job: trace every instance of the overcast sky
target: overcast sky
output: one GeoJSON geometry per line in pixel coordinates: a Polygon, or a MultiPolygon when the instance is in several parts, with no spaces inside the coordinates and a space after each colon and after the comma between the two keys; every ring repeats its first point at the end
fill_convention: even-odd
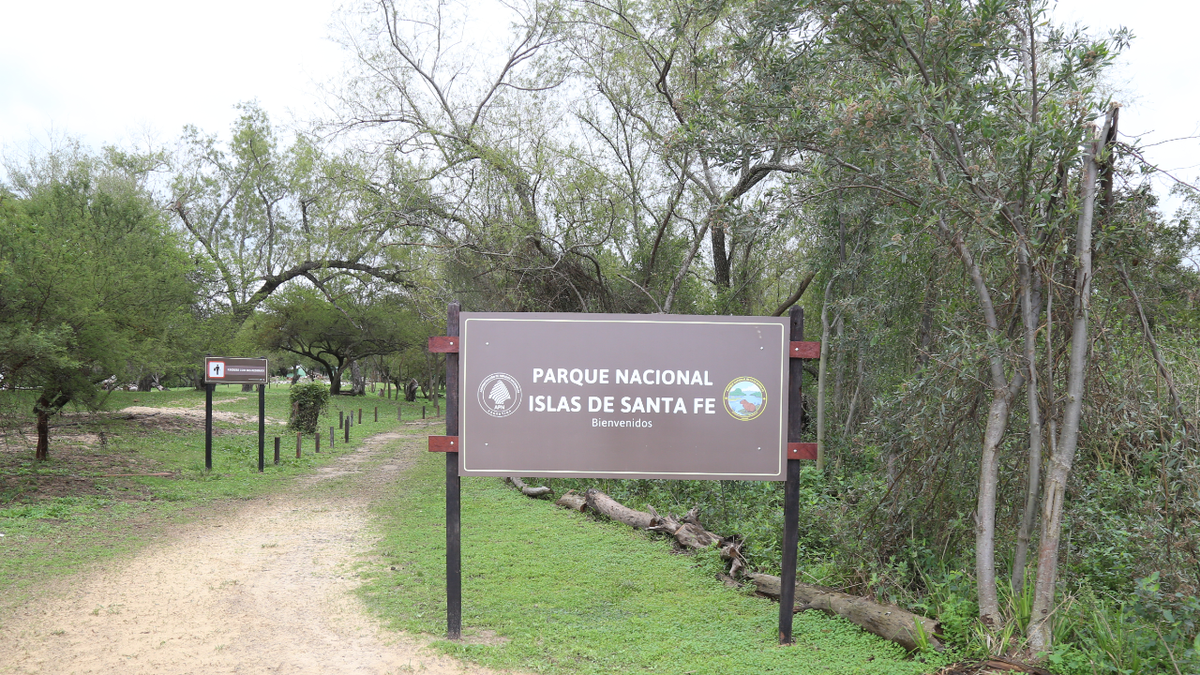
{"type": "MultiPolygon", "coordinates": [[[[0,45],[0,149],[7,153],[42,143],[53,134],[70,134],[94,145],[144,142],[148,137],[165,144],[188,123],[208,132],[225,133],[236,116],[235,103],[256,99],[278,124],[308,118],[321,111],[320,84],[335,81],[345,69],[346,55],[329,37],[338,0],[210,0],[202,4],[139,0],[29,2],[7,1],[3,9],[4,29],[0,45]]],[[[1062,0],[1054,12],[1059,20],[1080,21],[1098,31],[1125,25],[1137,36],[1116,74],[1123,134],[1143,136],[1149,158],[1179,178],[1195,184],[1200,175],[1200,140],[1171,141],[1200,134],[1200,85],[1192,62],[1200,19],[1200,3],[1163,0],[1062,0]]],[[[1169,178],[1155,180],[1161,195],[1169,186],[1169,178]]]]}

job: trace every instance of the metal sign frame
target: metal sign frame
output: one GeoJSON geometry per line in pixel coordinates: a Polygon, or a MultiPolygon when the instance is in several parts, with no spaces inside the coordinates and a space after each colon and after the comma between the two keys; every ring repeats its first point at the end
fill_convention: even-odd
{"type": "MultiPolygon", "coordinates": [[[[793,305],[787,318],[786,412],[784,416],[787,443],[781,451],[786,459],[784,521],[779,618],[779,640],[781,644],[793,643],[792,633],[798,538],[799,491],[800,460],[816,460],[816,444],[799,442],[805,426],[802,406],[803,360],[820,357],[820,343],[803,341],[803,309],[793,305]]],[[[429,436],[429,451],[445,453],[446,499],[447,637],[456,640],[461,638],[461,495],[460,468],[460,350],[462,345],[459,302],[452,302],[448,307],[446,335],[429,338],[429,352],[446,353],[446,436],[429,436]]]]}
{"type": "Polygon", "coordinates": [[[259,473],[264,472],[265,432],[265,388],[269,381],[269,365],[267,358],[222,357],[206,356],[203,367],[206,396],[205,417],[205,462],[206,470],[212,470],[212,443],[213,395],[216,384],[257,384],[259,409],[258,448],[259,461],[258,466],[259,473]]]}

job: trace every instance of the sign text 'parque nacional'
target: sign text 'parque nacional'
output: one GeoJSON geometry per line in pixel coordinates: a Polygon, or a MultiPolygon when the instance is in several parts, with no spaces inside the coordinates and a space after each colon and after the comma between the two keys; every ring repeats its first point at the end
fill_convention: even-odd
{"type": "Polygon", "coordinates": [[[463,313],[461,317],[459,471],[461,475],[634,478],[784,480],[787,412],[788,322],[787,318],[528,313],[463,313]]]}
{"type": "Polygon", "coordinates": [[[225,383],[238,384],[268,384],[268,361],[264,358],[218,357],[205,357],[205,384],[212,384],[225,383]]]}

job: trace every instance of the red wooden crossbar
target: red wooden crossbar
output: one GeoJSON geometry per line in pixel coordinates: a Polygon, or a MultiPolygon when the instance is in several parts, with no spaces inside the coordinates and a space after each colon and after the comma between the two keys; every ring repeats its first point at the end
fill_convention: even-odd
{"type": "Polygon", "coordinates": [[[817,460],[817,443],[788,443],[788,459],[817,460]]]}
{"type": "Polygon", "coordinates": [[[459,353],[459,337],[435,336],[428,339],[428,350],[432,353],[459,353]]]}
{"type": "Polygon", "coordinates": [[[459,452],[459,436],[428,436],[428,452],[459,452]]]}
{"type": "Polygon", "coordinates": [[[791,358],[808,359],[816,359],[820,358],[821,342],[803,341],[792,341],[790,344],[790,351],[789,355],[791,358]]]}

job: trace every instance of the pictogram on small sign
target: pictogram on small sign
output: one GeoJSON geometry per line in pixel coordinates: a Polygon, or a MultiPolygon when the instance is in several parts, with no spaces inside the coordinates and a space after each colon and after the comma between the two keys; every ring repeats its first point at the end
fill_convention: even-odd
{"type": "Polygon", "coordinates": [[[208,379],[224,379],[226,376],[226,369],[224,361],[208,361],[208,379]]]}

